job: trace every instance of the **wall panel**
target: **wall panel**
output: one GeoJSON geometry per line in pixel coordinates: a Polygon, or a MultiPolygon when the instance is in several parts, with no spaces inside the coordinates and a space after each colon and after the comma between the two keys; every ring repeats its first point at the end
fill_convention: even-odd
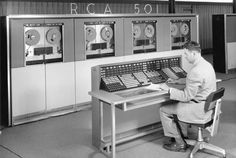
{"type": "Polygon", "coordinates": [[[213,48],[212,47],[212,14],[225,13],[231,13],[232,11],[232,6],[228,4],[222,5],[215,4],[213,5],[207,4],[209,5],[202,5],[196,6],[196,14],[200,15],[199,16],[199,36],[201,45],[203,49],[213,48]]]}

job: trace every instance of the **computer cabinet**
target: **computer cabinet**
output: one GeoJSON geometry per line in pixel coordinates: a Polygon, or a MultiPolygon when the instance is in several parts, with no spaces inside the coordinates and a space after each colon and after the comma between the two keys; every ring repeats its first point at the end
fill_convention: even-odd
{"type": "MultiPolygon", "coordinates": [[[[166,54],[175,55],[176,51],[170,52],[173,50],[179,49],[181,53],[181,46],[190,39],[198,42],[198,16],[193,14],[189,15],[158,15],[154,14],[150,15],[132,15],[127,15],[35,15],[10,15],[5,17],[6,24],[4,24],[6,37],[2,57],[6,70],[2,71],[4,78],[2,84],[5,88],[7,92],[3,98],[5,103],[2,112],[8,115],[8,125],[14,125],[56,115],[76,111],[82,108],[87,108],[91,101],[91,97],[87,94],[91,89],[91,67],[102,64],[124,61],[128,59],[141,60],[154,57],[154,56],[161,57],[166,54]]],[[[1,43],[4,43],[2,39],[1,43]]]]}
{"type": "MultiPolygon", "coordinates": [[[[75,83],[74,64],[73,23],[73,19],[56,19],[34,18],[30,19],[18,18],[12,18],[9,22],[11,28],[10,31],[10,46],[11,56],[10,60],[11,80],[11,104],[9,112],[11,116],[11,124],[18,124],[30,120],[32,116],[39,116],[42,114],[60,110],[62,108],[73,107],[75,104],[75,83]]],[[[39,119],[41,117],[35,119],[39,119]]]]}
{"type": "Polygon", "coordinates": [[[213,63],[214,67],[217,72],[225,73],[229,73],[236,70],[236,42],[236,29],[235,31],[236,23],[236,14],[216,14],[212,16],[213,38],[213,63]]]}

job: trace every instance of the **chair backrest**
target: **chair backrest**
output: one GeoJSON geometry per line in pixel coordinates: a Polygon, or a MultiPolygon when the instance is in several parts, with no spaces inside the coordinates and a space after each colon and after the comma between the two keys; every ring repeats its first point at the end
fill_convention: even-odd
{"type": "Polygon", "coordinates": [[[213,92],[207,97],[204,108],[205,112],[206,112],[215,108],[216,102],[217,100],[223,97],[225,89],[224,87],[221,88],[213,92]]]}
{"type": "Polygon", "coordinates": [[[217,135],[216,134],[218,130],[219,122],[220,117],[219,116],[221,113],[221,98],[222,98],[224,94],[225,88],[224,89],[223,87],[219,89],[214,92],[213,92],[207,97],[205,105],[205,111],[213,110],[213,116],[212,114],[213,118],[212,117],[213,121],[212,126],[208,127],[208,131],[209,131],[211,136],[217,135]]]}

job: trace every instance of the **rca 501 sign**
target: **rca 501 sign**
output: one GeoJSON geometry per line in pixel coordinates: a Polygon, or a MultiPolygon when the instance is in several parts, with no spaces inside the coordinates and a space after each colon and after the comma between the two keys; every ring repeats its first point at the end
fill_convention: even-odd
{"type": "Polygon", "coordinates": [[[115,3],[111,4],[99,3],[90,3],[86,4],[78,3],[71,3],[70,6],[71,14],[126,14],[124,13],[131,14],[147,14],[158,13],[157,4],[125,4],[115,3]]]}

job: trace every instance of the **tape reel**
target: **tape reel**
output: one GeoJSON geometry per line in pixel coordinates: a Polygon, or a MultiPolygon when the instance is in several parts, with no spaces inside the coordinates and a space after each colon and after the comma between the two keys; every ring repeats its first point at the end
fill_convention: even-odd
{"type": "Polygon", "coordinates": [[[112,39],[113,35],[113,31],[111,27],[110,26],[107,26],[103,27],[100,33],[101,33],[101,38],[105,41],[110,41],[112,39]]]}
{"type": "Polygon", "coordinates": [[[92,27],[86,27],[86,41],[89,41],[87,42],[93,41],[96,37],[97,34],[95,29],[92,27]]]}
{"type": "Polygon", "coordinates": [[[186,35],[188,34],[190,29],[189,30],[189,25],[185,23],[183,23],[180,28],[180,30],[181,34],[186,35]]]}
{"type": "Polygon", "coordinates": [[[144,32],[146,37],[150,38],[154,36],[155,32],[154,26],[149,24],[145,27],[145,28],[144,32]]]}
{"type": "Polygon", "coordinates": [[[174,23],[172,23],[171,26],[171,35],[173,36],[177,36],[178,32],[178,26],[174,23]]]}
{"type": "Polygon", "coordinates": [[[139,25],[134,25],[133,28],[133,37],[135,38],[139,38],[141,35],[141,29],[139,25]]]}
{"type": "Polygon", "coordinates": [[[38,31],[34,29],[31,29],[25,32],[25,43],[30,46],[35,45],[40,41],[40,35],[38,31]]]}
{"type": "Polygon", "coordinates": [[[61,38],[61,33],[58,29],[54,28],[50,29],[49,29],[46,34],[46,38],[48,42],[48,43],[52,44],[56,44],[60,42],[61,38]]]}

